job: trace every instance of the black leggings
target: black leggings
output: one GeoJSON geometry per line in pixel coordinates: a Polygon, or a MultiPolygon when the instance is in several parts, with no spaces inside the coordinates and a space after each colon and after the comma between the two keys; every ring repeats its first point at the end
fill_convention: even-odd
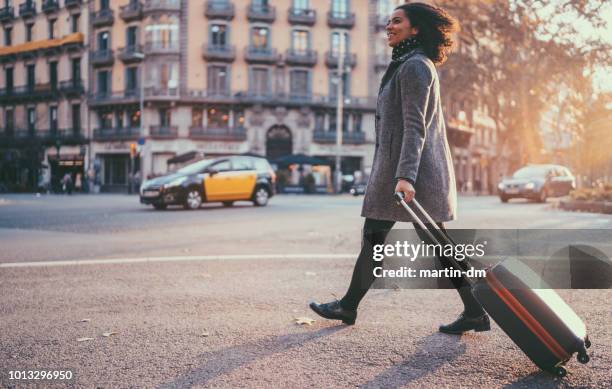
{"type": "MultiPolygon", "coordinates": [[[[395,223],[394,221],[379,220],[366,218],[363,229],[361,250],[356,263],[349,288],[346,294],[341,300],[341,304],[344,308],[353,310],[357,308],[360,302],[371,286],[375,279],[373,272],[376,266],[381,266],[382,262],[375,262],[373,259],[373,247],[378,244],[384,244],[387,236],[395,223]]],[[[469,287],[461,277],[457,278],[450,278],[453,285],[458,291],[464,305],[466,315],[473,317],[484,314],[484,310],[473,296],[469,287]]],[[[417,234],[421,240],[428,244],[433,244],[431,240],[418,224],[414,223],[417,234]]],[[[453,267],[450,261],[445,257],[439,255],[438,259],[443,268],[453,267]]],[[[445,230],[444,223],[437,223],[441,229],[445,230]]]]}

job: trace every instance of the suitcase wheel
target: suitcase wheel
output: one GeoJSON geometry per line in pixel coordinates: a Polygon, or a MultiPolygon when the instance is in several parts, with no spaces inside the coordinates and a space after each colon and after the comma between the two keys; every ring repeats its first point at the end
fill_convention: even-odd
{"type": "Polygon", "coordinates": [[[590,360],[590,358],[586,352],[582,352],[578,354],[577,359],[580,363],[585,364],[589,362],[590,360]]]}
{"type": "Polygon", "coordinates": [[[559,366],[555,368],[555,372],[556,376],[560,377],[564,377],[567,375],[567,371],[564,367],[560,366],[559,366]]]}

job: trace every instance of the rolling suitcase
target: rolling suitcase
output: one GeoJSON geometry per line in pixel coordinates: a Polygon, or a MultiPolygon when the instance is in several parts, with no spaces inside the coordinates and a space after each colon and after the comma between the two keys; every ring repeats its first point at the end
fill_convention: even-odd
{"type": "MultiPolygon", "coordinates": [[[[529,287],[539,277],[527,266],[515,259],[507,259],[486,270],[486,276],[475,280],[463,275],[471,287],[475,297],[490,316],[526,355],[541,369],[561,377],[568,373],[563,366],[576,352],[579,363],[588,363],[589,359],[586,349],[590,347],[585,325],[572,309],[560,297],[554,290],[544,287],[533,289],[529,287]]],[[[426,218],[431,230],[419,218],[411,207],[405,202],[401,193],[396,193],[396,199],[408,212],[434,243],[444,245],[453,243],[452,239],[443,232],[416,200],[412,201],[418,211],[426,218]]],[[[462,269],[458,262],[453,258],[448,258],[457,269],[462,269]]],[[[539,279],[539,285],[544,285],[539,279]]]]}

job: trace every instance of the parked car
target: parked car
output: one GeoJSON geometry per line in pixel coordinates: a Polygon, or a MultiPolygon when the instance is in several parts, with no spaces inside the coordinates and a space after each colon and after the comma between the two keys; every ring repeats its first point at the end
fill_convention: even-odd
{"type": "Polygon", "coordinates": [[[140,187],[140,203],[152,205],[159,210],[166,209],[168,205],[182,205],[187,209],[198,209],[203,202],[222,202],[224,206],[232,206],[235,201],[252,201],[255,206],[265,206],[274,194],[275,173],[265,158],[250,156],[233,156],[221,158],[202,160],[184,167],[170,174],[145,181],[140,187]]]}
{"type": "Polygon", "coordinates": [[[534,165],[529,165],[518,170],[509,178],[503,179],[498,185],[498,193],[501,201],[505,203],[512,198],[525,198],[535,200],[540,202],[544,202],[550,197],[556,197],[568,195],[571,190],[575,189],[575,179],[569,169],[565,167],[557,165],[542,164],[534,165]]]}
{"type": "Polygon", "coordinates": [[[368,184],[362,183],[358,184],[354,184],[350,189],[349,192],[354,196],[364,195],[366,191],[367,185],[368,184]]]}

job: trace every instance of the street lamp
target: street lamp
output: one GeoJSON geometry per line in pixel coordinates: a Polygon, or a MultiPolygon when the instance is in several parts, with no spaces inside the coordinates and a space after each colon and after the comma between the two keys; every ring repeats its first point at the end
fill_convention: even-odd
{"type": "MultiPolygon", "coordinates": [[[[140,72],[140,90],[139,103],[140,107],[139,128],[139,140],[144,137],[144,82],[145,74],[144,69],[146,56],[145,56],[144,52],[136,52],[133,57],[141,59],[140,72]]],[[[134,182],[135,168],[134,157],[131,156],[130,161],[130,192],[134,193],[134,182]]],[[[142,179],[142,165],[141,167],[141,181],[142,179]]]]}
{"type": "Polygon", "coordinates": [[[336,124],[336,158],[335,162],[336,178],[336,193],[340,193],[342,188],[341,156],[342,138],[343,120],[344,98],[343,94],[344,90],[344,81],[343,77],[344,71],[345,41],[345,36],[341,35],[339,41],[337,77],[337,101],[336,124]]]}

